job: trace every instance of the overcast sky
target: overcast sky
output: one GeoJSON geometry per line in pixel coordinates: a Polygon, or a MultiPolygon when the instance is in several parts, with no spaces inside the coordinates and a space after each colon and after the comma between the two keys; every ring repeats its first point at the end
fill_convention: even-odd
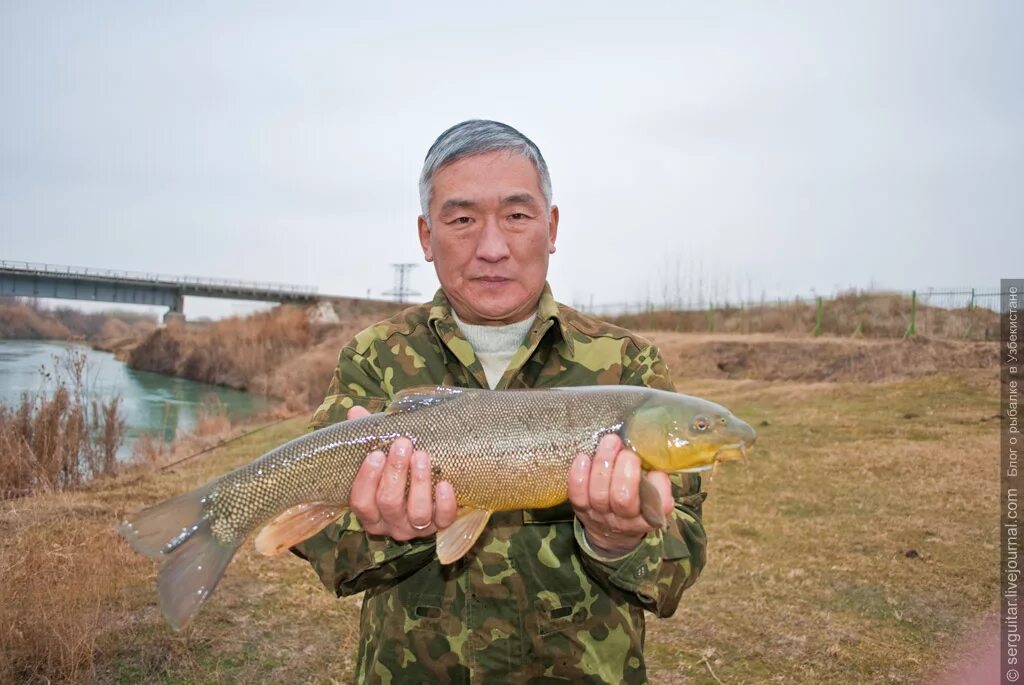
{"type": "MultiPolygon", "coordinates": [[[[1024,2],[962,2],[560,3],[277,3],[3,3],[0,17],[0,258],[131,270],[307,284],[327,293],[380,296],[393,282],[392,262],[419,262],[411,283],[426,299],[438,284],[416,241],[417,177],[424,154],[440,131],[466,118],[493,118],[513,125],[538,143],[548,162],[562,221],[550,276],[557,298],[570,303],[636,301],[691,294],[698,282],[721,297],[826,293],[845,288],[996,287],[1000,276],[1021,276],[1024,247],[1024,39],[1024,2]]],[[[228,305],[190,305],[189,313],[224,312],[228,305]]]]}

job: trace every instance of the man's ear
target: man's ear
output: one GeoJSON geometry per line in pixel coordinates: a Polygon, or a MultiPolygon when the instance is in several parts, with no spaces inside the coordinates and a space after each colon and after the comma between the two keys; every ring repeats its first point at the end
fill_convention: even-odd
{"type": "Polygon", "coordinates": [[[431,246],[431,231],[429,223],[425,217],[421,215],[418,218],[418,231],[420,243],[426,262],[433,262],[433,256],[431,246]]]}
{"type": "Polygon", "coordinates": [[[549,225],[549,253],[553,254],[555,251],[555,243],[557,236],[559,216],[559,210],[557,206],[553,205],[550,210],[549,225]]]}

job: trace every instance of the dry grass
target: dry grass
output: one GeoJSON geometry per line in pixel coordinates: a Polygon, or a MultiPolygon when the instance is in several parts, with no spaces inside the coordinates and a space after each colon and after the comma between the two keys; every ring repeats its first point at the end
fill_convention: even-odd
{"type": "Polygon", "coordinates": [[[378,320],[392,308],[383,302],[384,310],[350,313],[343,323],[327,324],[310,322],[308,309],[284,306],[242,318],[232,318],[205,325],[170,326],[156,331],[132,350],[127,362],[134,368],[179,376],[203,382],[223,385],[285,400],[292,410],[304,410],[317,405],[321,401],[341,348],[356,332],[378,320]]]}
{"type": "Polygon", "coordinates": [[[91,484],[83,490],[8,501],[0,506],[0,654],[0,682],[292,682],[294,673],[303,673],[301,680],[315,678],[315,674],[343,674],[351,668],[351,653],[338,650],[338,639],[351,644],[357,628],[351,603],[335,601],[302,565],[291,559],[256,559],[248,546],[239,553],[213,602],[204,611],[204,621],[183,637],[170,632],[155,606],[155,568],[151,561],[133,553],[115,533],[115,525],[130,512],[196,486],[301,431],[301,419],[259,433],[259,440],[243,439],[205,457],[164,473],[132,474],[91,484]]]}
{"type": "MultiPolygon", "coordinates": [[[[652,683],[712,683],[709,666],[723,683],[922,683],[968,648],[973,630],[998,600],[997,497],[997,377],[995,367],[879,383],[690,379],[685,390],[725,403],[757,426],[762,437],[749,466],[727,464],[711,484],[704,517],[710,540],[708,566],[673,618],[648,621],[647,650],[652,683]]],[[[0,681],[57,682],[348,682],[358,626],[358,599],[337,599],[322,589],[308,565],[293,557],[261,559],[245,544],[224,581],[186,636],[173,635],[155,610],[154,564],[128,551],[112,530],[123,515],[194,487],[303,431],[301,418],[271,428],[167,472],[100,482],[83,492],[7,502],[0,517],[0,681]]]]}
{"type": "MultiPolygon", "coordinates": [[[[716,307],[712,313],[707,310],[684,311],[674,310],[658,310],[608,318],[613,322],[632,330],[640,329],[685,332],[744,334],[758,333],[797,336],[808,336],[816,329],[817,303],[811,300],[798,301],[771,302],[745,307],[716,307]]],[[[911,305],[910,298],[900,293],[874,292],[850,292],[824,300],[821,335],[879,338],[901,338],[905,335],[910,318],[911,305]]],[[[918,301],[916,324],[917,333],[935,338],[982,340],[998,340],[999,320],[997,313],[982,307],[953,309],[927,306],[918,301]]]]}
{"type": "Polygon", "coordinates": [[[123,578],[146,573],[148,564],[121,544],[109,522],[110,508],[94,500],[91,493],[75,492],[3,502],[0,511],[0,613],[0,682],[80,682],[92,673],[98,643],[122,626],[131,607],[142,599],[137,590],[124,583],[123,578]]]}
{"type": "MultiPolygon", "coordinates": [[[[998,322],[996,314],[982,308],[950,310],[918,306],[918,337],[902,340],[909,318],[909,300],[898,293],[848,294],[826,302],[822,337],[809,336],[815,325],[814,302],[772,304],[746,309],[716,310],[713,336],[708,333],[708,312],[657,311],[612,319],[632,330],[644,330],[662,345],[673,371],[684,377],[763,378],[777,380],[883,380],[991,364],[985,354],[995,355],[995,342],[986,347],[969,344],[962,338],[988,338],[998,322]]],[[[321,402],[340,349],[359,330],[391,314],[399,305],[353,300],[335,303],[336,323],[311,323],[308,309],[281,307],[254,315],[201,325],[172,326],[155,332],[135,347],[128,360],[132,367],[228,386],[284,400],[290,411],[308,410],[321,402]]]]}
{"type": "Polygon", "coordinates": [[[0,300],[0,339],[57,339],[64,340],[84,338],[92,342],[105,342],[109,344],[113,341],[126,338],[141,338],[157,327],[156,319],[153,315],[117,310],[89,313],[66,307],[43,309],[38,300],[6,297],[0,300]]]}
{"type": "Polygon", "coordinates": [[[133,350],[129,358],[129,365],[136,368],[184,377],[193,380],[244,389],[265,394],[265,384],[260,382],[285,355],[307,347],[312,339],[312,331],[302,308],[279,307],[267,312],[261,312],[246,318],[233,318],[198,327],[186,326],[171,326],[158,330],[133,350]]]}
{"type": "Polygon", "coordinates": [[[284,397],[290,409],[297,410],[308,409],[318,406],[323,399],[337,364],[340,350],[357,331],[353,330],[331,335],[321,342],[299,354],[286,360],[274,371],[270,394],[279,397],[284,397]]]}
{"type": "Polygon", "coordinates": [[[0,338],[7,339],[68,339],[74,335],[66,326],[33,304],[15,298],[0,300],[0,338]]]}
{"type": "Polygon", "coordinates": [[[997,342],[990,343],[932,339],[920,336],[903,340],[838,338],[829,336],[794,338],[763,334],[741,335],[715,335],[651,331],[643,333],[656,343],[678,384],[692,378],[755,379],[779,381],[849,381],[874,382],[952,372],[966,368],[987,369],[996,366],[998,357],[997,342]]]}
{"type": "Polygon", "coordinates": [[[13,407],[0,403],[0,496],[19,496],[42,490],[58,490],[79,485],[100,475],[110,475],[116,471],[116,453],[124,438],[126,425],[121,410],[121,398],[117,395],[103,402],[89,394],[85,353],[69,348],[64,358],[56,360],[52,369],[46,373],[57,383],[52,392],[35,396],[23,395],[19,404],[13,407]]]}
{"type": "Polygon", "coordinates": [[[198,410],[197,421],[191,432],[195,436],[200,438],[213,437],[220,437],[231,431],[231,421],[228,415],[227,408],[216,394],[208,393],[202,397],[198,410]]]}
{"type": "Polygon", "coordinates": [[[133,466],[151,467],[161,461],[168,451],[168,446],[164,441],[159,439],[153,432],[147,431],[139,435],[136,439],[133,445],[131,457],[129,461],[133,466]]]}
{"type": "Polygon", "coordinates": [[[701,656],[706,654],[722,682],[836,683],[925,682],[971,648],[974,627],[995,609],[998,596],[997,490],[998,428],[997,374],[994,366],[987,370],[876,385],[695,381],[689,391],[718,398],[759,426],[761,449],[748,468],[725,468],[711,484],[704,517],[709,531],[709,565],[673,619],[651,624],[652,660],[665,676],[656,682],[712,683],[701,656]]]}
{"type": "Polygon", "coordinates": [[[196,422],[188,432],[178,434],[171,442],[167,442],[150,432],[143,433],[136,439],[130,460],[123,465],[122,472],[136,478],[148,477],[154,469],[166,470],[173,467],[178,463],[196,458],[248,434],[293,416],[294,414],[281,415],[279,406],[248,418],[236,425],[230,418],[227,408],[216,394],[208,393],[202,397],[198,407],[196,422]]]}

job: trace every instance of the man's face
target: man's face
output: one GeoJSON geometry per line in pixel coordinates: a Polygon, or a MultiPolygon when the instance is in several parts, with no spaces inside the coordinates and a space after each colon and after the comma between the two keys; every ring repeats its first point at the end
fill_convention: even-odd
{"type": "Polygon", "coordinates": [[[497,151],[464,158],[441,168],[433,177],[433,195],[429,208],[430,224],[421,216],[418,223],[421,243],[426,259],[433,262],[443,289],[462,321],[473,324],[498,325],[521,321],[533,313],[546,279],[549,256],[554,250],[558,219],[557,206],[547,211],[536,168],[526,157],[512,151],[497,151]]]}

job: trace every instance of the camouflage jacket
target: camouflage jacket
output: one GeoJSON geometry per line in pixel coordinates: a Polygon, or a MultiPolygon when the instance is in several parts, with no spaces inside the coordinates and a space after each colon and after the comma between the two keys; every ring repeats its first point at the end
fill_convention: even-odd
{"type": "MultiPolygon", "coordinates": [[[[326,587],[340,596],[364,591],[355,679],[361,683],[646,683],[643,649],[645,609],[661,617],[673,614],[684,590],[694,582],[705,564],[706,536],[701,520],[702,492],[697,474],[672,475],[675,502],[674,523],[667,532],[651,532],[635,550],[619,558],[604,558],[589,547],[568,503],[550,509],[495,513],[472,551],[452,566],[442,568],[433,551],[433,537],[403,543],[365,533],[351,513],[292,550],[311,563],[326,587]]],[[[356,404],[380,412],[401,388],[435,384],[488,388],[482,367],[453,319],[444,293],[439,290],[432,303],[411,307],[391,319],[365,329],[343,348],[326,399],[313,415],[313,429],[344,420],[348,409],[356,404]]],[[[596,320],[555,302],[547,286],[540,300],[535,323],[500,382],[497,389],[627,383],[673,390],[666,367],[653,344],[623,329],[596,320]]]]}

